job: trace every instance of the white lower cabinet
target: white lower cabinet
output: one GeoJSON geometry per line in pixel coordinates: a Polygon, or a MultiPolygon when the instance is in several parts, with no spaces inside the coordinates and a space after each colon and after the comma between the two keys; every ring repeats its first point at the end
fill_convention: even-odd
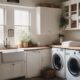
{"type": "Polygon", "coordinates": [[[24,67],[24,62],[22,61],[18,62],[10,63],[5,63],[0,65],[0,80],[10,79],[13,78],[20,77],[25,75],[24,70],[25,70],[24,67]]]}
{"type": "Polygon", "coordinates": [[[35,77],[39,75],[39,72],[41,68],[41,56],[40,55],[42,54],[39,54],[39,51],[35,50],[31,51],[26,51],[26,77],[28,78],[35,77]]]}
{"type": "Polygon", "coordinates": [[[42,68],[47,66],[50,65],[51,61],[51,50],[49,49],[43,49],[39,50],[35,50],[29,51],[25,51],[26,55],[26,78],[29,78],[39,76],[40,72],[40,71],[42,68]]]}
{"type": "Polygon", "coordinates": [[[51,64],[51,49],[42,49],[44,50],[40,50],[41,54],[41,69],[47,66],[50,66],[51,64]]]}
{"type": "Polygon", "coordinates": [[[13,73],[12,66],[12,65],[8,63],[6,64],[1,64],[0,67],[0,80],[3,80],[12,78],[13,73]]]}
{"type": "Polygon", "coordinates": [[[25,57],[26,57],[25,61],[17,61],[12,63],[8,63],[0,64],[0,80],[4,80],[18,77],[25,76],[27,78],[29,78],[39,76],[40,72],[40,70],[47,66],[51,64],[51,49],[49,48],[50,49],[45,49],[35,50],[25,51],[25,57]]]}
{"type": "Polygon", "coordinates": [[[26,62],[23,61],[21,62],[17,62],[13,64],[13,67],[14,71],[13,69],[14,73],[13,71],[14,75],[13,73],[13,78],[18,77],[26,76],[25,75],[25,64],[24,63],[26,62]]]}

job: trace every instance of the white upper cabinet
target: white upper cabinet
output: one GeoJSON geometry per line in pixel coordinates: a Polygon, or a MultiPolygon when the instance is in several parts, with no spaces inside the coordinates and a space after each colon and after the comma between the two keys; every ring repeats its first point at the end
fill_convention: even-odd
{"type": "Polygon", "coordinates": [[[71,1],[67,1],[63,3],[63,13],[66,19],[68,19],[68,24],[66,30],[79,30],[80,28],[80,0],[69,0],[71,1]]]}
{"type": "Polygon", "coordinates": [[[36,15],[36,20],[37,26],[36,24],[37,30],[37,34],[54,34],[58,32],[59,32],[59,25],[61,13],[61,9],[57,8],[53,8],[43,7],[37,7],[36,9],[36,13],[37,17],[36,15]]]}

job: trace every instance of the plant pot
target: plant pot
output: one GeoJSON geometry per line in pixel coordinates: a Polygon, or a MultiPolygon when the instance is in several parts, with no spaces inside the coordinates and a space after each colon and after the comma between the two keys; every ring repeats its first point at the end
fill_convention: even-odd
{"type": "Polygon", "coordinates": [[[23,46],[23,42],[21,42],[23,41],[19,42],[17,46],[18,48],[22,48],[23,46]]]}
{"type": "Polygon", "coordinates": [[[50,79],[55,77],[55,72],[52,68],[51,70],[42,70],[41,76],[44,78],[49,78],[50,79]]]}
{"type": "Polygon", "coordinates": [[[23,48],[27,48],[28,46],[28,42],[23,42],[23,48]]]}

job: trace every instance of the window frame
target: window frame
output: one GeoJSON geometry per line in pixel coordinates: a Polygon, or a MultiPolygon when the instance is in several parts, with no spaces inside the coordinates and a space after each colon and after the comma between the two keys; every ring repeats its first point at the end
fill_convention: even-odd
{"type": "Polygon", "coordinates": [[[1,27],[2,25],[3,29],[3,41],[4,42],[0,43],[1,44],[0,47],[1,47],[2,44],[3,48],[6,43],[5,42],[6,34],[5,36],[6,32],[6,8],[2,6],[0,6],[1,9],[3,9],[3,17],[4,15],[3,20],[4,24],[0,24],[1,27]]]}
{"type": "MultiPolygon", "coordinates": [[[[14,13],[15,13],[15,10],[26,11],[28,11],[29,15],[29,25],[16,25],[15,24],[14,22],[14,41],[16,45],[15,31],[16,27],[17,26],[18,27],[24,27],[28,28],[28,32],[30,33],[28,33],[30,36],[31,32],[30,34],[31,22],[31,14],[30,10],[29,10],[25,8],[14,8],[13,14],[14,13]]],[[[15,18],[15,14],[14,14],[14,18],[15,18]]],[[[14,20],[15,20],[15,19],[14,19],[14,20]]]]}

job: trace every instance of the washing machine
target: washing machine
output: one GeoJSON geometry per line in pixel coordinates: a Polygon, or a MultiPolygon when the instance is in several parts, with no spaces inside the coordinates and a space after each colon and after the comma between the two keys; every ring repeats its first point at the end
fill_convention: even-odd
{"type": "Polygon", "coordinates": [[[66,60],[65,49],[59,48],[52,48],[52,67],[56,72],[56,76],[62,78],[66,78],[66,60]]]}
{"type": "Polygon", "coordinates": [[[80,51],[74,50],[66,50],[66,76],[67,80],[80,80],[80,51]]]}

